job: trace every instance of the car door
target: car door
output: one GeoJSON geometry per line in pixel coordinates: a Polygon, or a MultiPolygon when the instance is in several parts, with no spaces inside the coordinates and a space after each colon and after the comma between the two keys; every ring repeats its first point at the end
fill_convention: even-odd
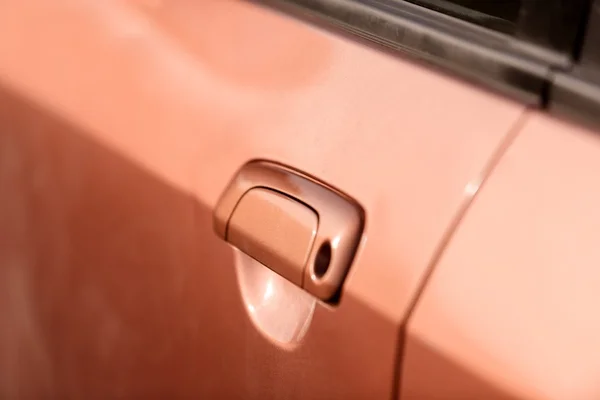
{"type": "MultiPolygon", "coordinates": [[[[527,106],[472,85],[257,4],[234,1],[59,1],[49,2],[6,1],[0,7],[1,165],[0,319],[0,393],[3,398],[240,398],[387,399],[398,394],[405,324],[424,283],[477,191],[524,121],[527,106]],[[232,246],[214,232],[213,219],[221,197],[243,166],[256,158],[276,162],[341,192],[364,210],[364,226],[336,302],[324,302],[232,246]]],[[[326,218],[335,211],[325,206],[318,218],[326,218]]]]}
{"type": "Polygon", "coordinates": [[[599,396],[598,374],[599,368],[598,336],[600,321],[594,305],[598,303],[597,247],[594,238],[598,224],[597,187],[589,184],[596,172],[600,143],[596,133],[539,113],[532,113],[516,139],[487,181],[461,223],[422,294],[406,330],[406,343],[403,364],[401,399],[444,398],[528,399],[593,399],[599,396]]]}

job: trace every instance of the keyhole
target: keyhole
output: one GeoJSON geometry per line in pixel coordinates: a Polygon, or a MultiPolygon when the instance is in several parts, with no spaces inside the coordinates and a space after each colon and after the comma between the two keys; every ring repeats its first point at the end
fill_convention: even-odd
{"type": "Polygon", "coordinates": [[[325,242],[320,247],[315,258],[314,267],[314,273],[317,278],[322,278],[326,273],[330,265],[331,257],[331,246],[329,242],[325,242]]]}

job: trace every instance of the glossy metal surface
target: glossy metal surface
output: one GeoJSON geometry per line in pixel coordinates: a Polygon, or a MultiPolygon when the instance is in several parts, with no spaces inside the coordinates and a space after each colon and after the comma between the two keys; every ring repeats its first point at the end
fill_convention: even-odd
{"type": "MultiPolygon", "coordinates": [[[[322,300],[328,300],[339,290],[351,264],[363,231],[364,219],[364,212],[361,206],[342,192],[301,172],[280,164],[267,161],[254,161],[244,165],[235,176],[223,194],[215,210],[214,226],[217,233],[231,242],[232,219],[244,198],[256,188],[268,188],[279,192],[305,205],[314,211],[318,217],[318,226],[315,240],[310,242],[309,253],[303,265],[292,267],[282,267],[286,271],[302,269],[301,278],[296,277],[293,281],[300,279],[299,285],[322,300]],[[331,255],[325,275],[317,274],[315,268],[323,245],[331,247],[331,255]]],[[[265,246],[266,257],[283,258],[289,246],[281,245],[265,246]]],[[[303,232],[284,238],[291,242],[305,242],[303,232]]],[[[261,232],[267,228],[249,225],[248,229],[261,232]]],[[[277,235],[266,232],[262,236],[277,235]]],[[[244,239],[237,234],[237,242],[244,239]]],[[[257,206],[255,213],[262,212],[257,206]]],[[[283,239],[272,237],[273,241],[283,239]]]]}
{"type": "Polygon", "coordinates": [[[567,56],[533,46],[515,38],[511,40],[506,36],[417,5],[407,1],[387,0],[370,1],[354,0],[253,0],[281,9],[338,32],[344,32],[355,39],[359,38],[378,45],[399,56],[410,57],[423,65],[433,66],[494,90],[530,105],[541,104],[541,96],[552,68],[568,66],[570,61],[567,56]]]}
{"type": "Polygon", "coordinates": [[[600,398],[600,290],[600,255],[597,236],[600,225],[600,191],[597,184],[600,167],[600,139],[596,133],[577,128],[540,114],[533,114],[484,186],[456,233],[425,290],[408,325],[402,382],[401,400],[451,398],[470,399],[591,400],[600,398]]]}
{"type": "MultiPolygon", "coordinates": [[[[522,106],[431,71],[315,29],[284,16],[244,2],[179,0],[134,2],[79,0],[32,2],[10,0],[0,6],[0,59],[1,189],[0,348],[1,398],[59,398],[242,398],[246,399],[355,398],[388,399],[395,389],[399,334],[434,254],[460,209],[473,195],[465,189],[478,180],[524,110],[522,106]],[[212,230],[212,215],[219,197],[239,167],[255,157],[282,161],[332,184],[359,201],[368,216],[364,238],[343,288],[342,300],[336,308],[316,303],[310,323],[293,347],[282,345],[256,328],[241,290],[234,251],[212,230]]],[[[255,285],[258,293],[268,279],[263,276],[255,285]]],[[[270,318],[282,320],[280,308],[270,318]]]]}
{"type": "Polygon", "coordinates": [[[315,297],[268,268],[240,251],[235,251],[235,265],[239,287],[248,315],[256,330],[285,351],[293,351],[301,342],[310,326],[317,302],[315,297]]]}
{"type": "Polygon", "coordinates": [[[227,241],[253,258],[264,264],[293,283],[301,287],[305,267],[317,233],[318,217],[314,211],[305,205],[275,191],[262,188],[255,188],[248,191],[239,201],[229,220],[227,232],[227,241]]]}

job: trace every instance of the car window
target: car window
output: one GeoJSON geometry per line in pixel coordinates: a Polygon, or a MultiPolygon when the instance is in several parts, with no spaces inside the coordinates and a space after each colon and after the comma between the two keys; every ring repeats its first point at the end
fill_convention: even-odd
{"type": "Polygon", "coordinates": [[[513,34],[516,30],[522,0],[497,0],[493,1],[487,0],[409,0],[411,2],[445,14],[501,32],[513,34]]]}

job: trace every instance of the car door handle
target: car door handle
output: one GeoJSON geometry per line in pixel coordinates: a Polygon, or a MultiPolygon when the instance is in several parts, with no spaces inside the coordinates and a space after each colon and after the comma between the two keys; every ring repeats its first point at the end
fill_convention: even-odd
{"type": "Polygon", "coordinates": [[[271,161],[257,160],[245,164],[237,173],[221,197],[214,212],[214,231],[223,239],[246,254],[323,301],[335,302],[339,296],[343,282],[352,262],[363,231],[365,218],[363,208],[349,196],[317,179],[292,168],[271,161]]]}

